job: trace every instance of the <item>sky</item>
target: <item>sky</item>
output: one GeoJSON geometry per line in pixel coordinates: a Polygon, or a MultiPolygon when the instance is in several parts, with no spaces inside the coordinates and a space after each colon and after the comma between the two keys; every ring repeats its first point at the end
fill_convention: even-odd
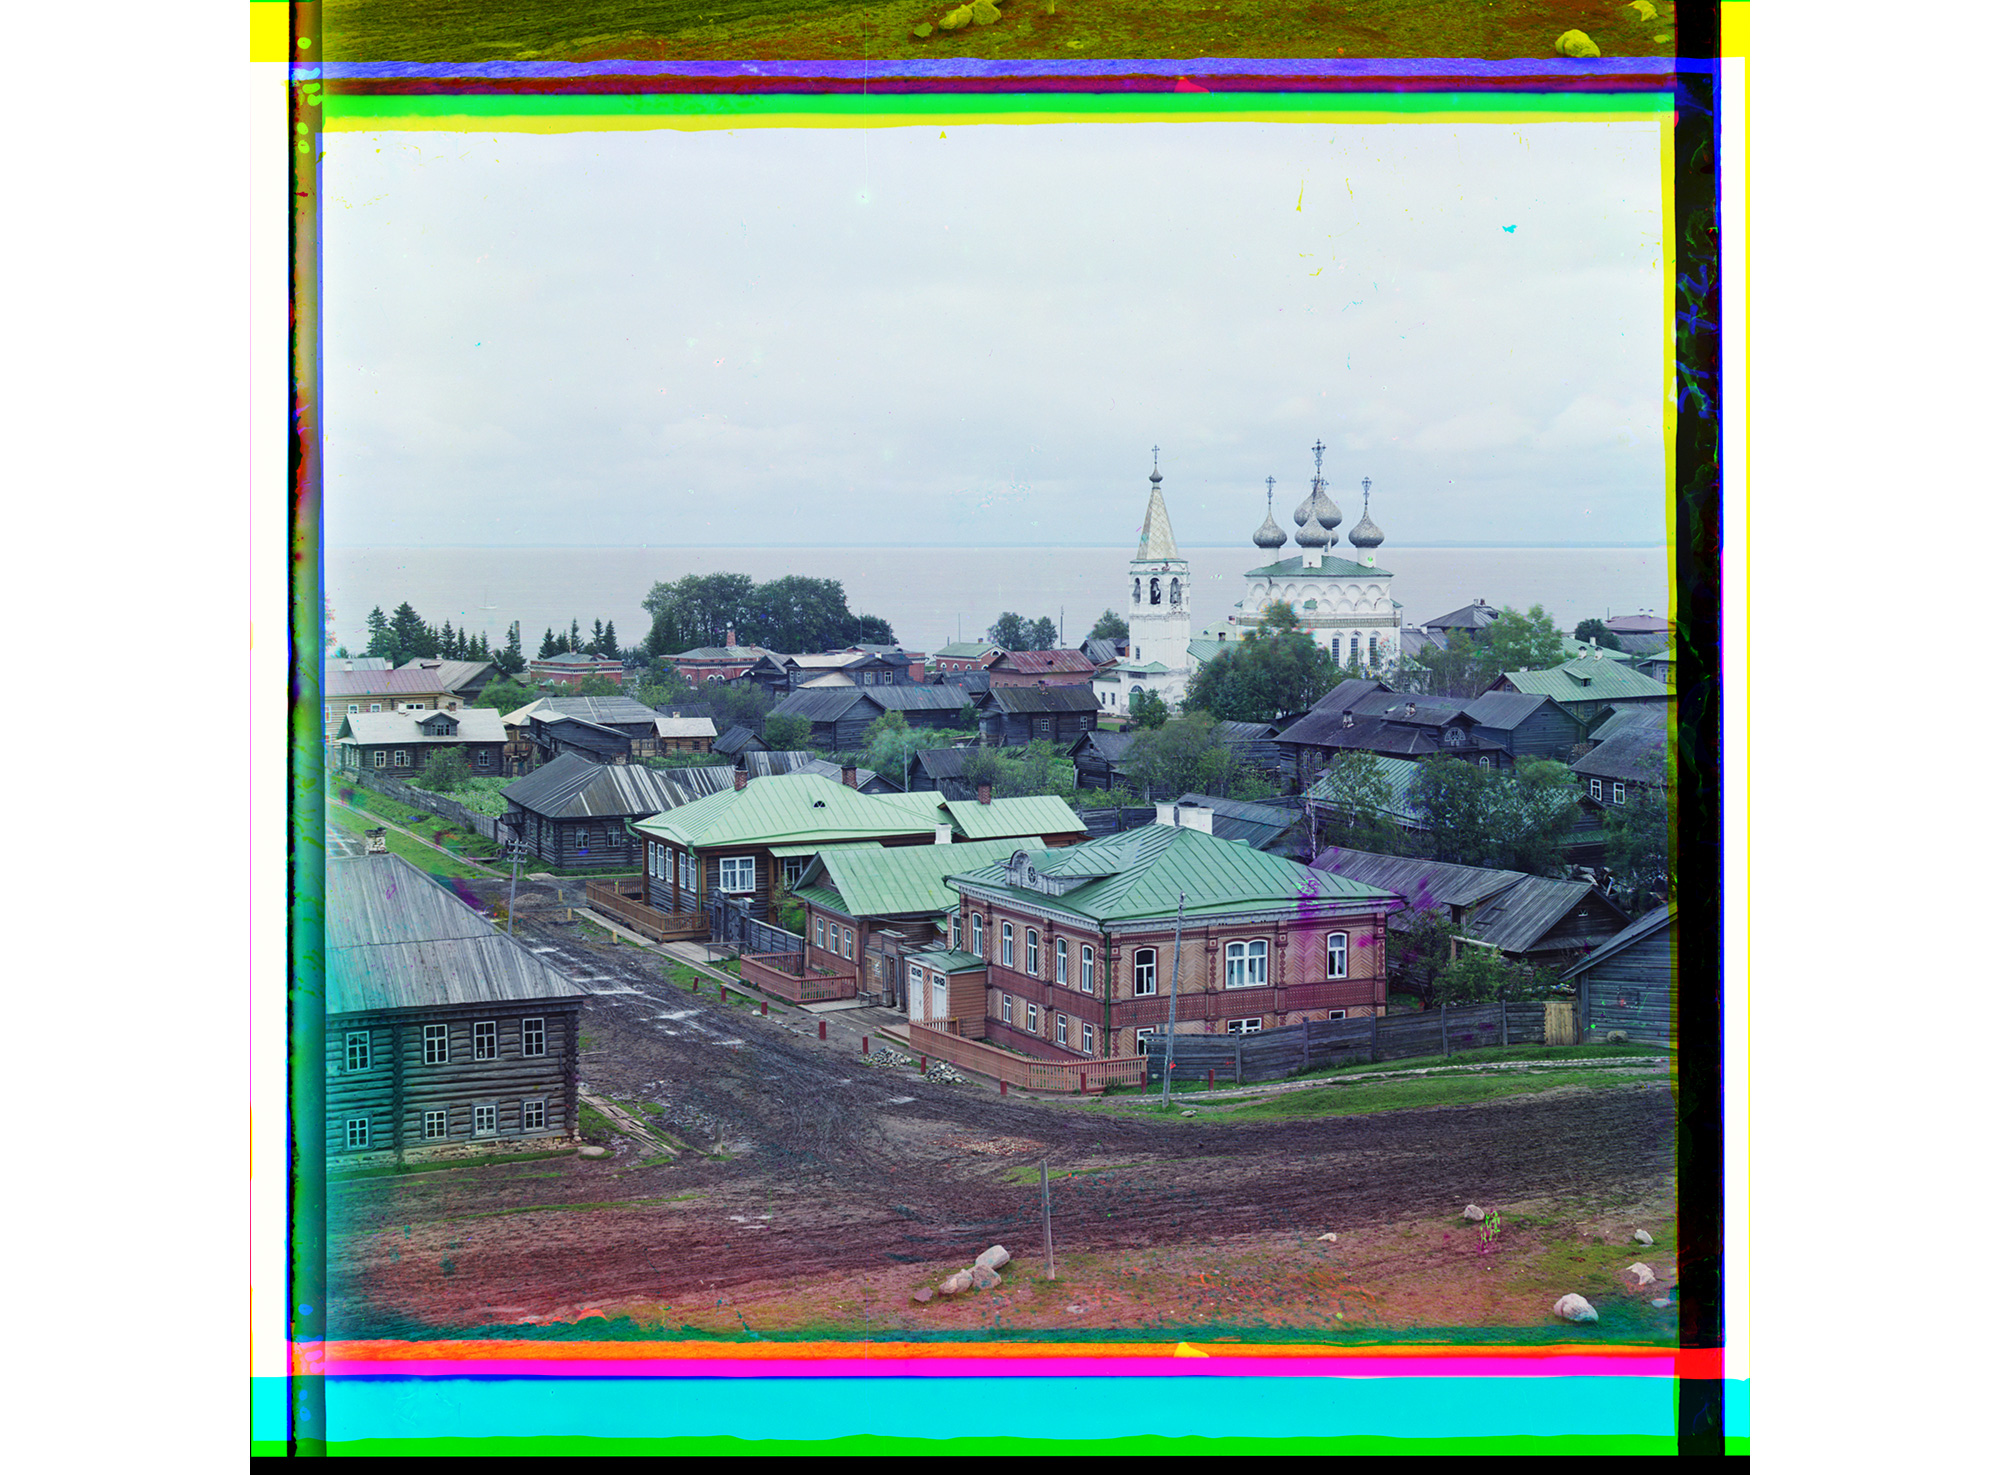
{"type": "Polygon", "coordinates": [[[1135,537],[1155,445],[1176,533],[1189,546],[1244,543],[1263,517],[1267,476],[1282,525],[1307,494],[1320,441],[1330,493],[1352,528],[1369,477],[1372,515],[1393,543],[1654,543],[1665,539],[1660,144],[1654,123],[1360,124],[1219,122],[563,134],[329,134],[323,170],[326,533],[331,546],[1121,544],[1135,537]]]}

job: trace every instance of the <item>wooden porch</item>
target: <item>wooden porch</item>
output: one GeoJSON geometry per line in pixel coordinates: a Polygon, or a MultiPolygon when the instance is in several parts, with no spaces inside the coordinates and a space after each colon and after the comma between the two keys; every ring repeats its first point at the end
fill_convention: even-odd
{"type": "Polygon", "coordinates": [[[804,952],[744,953],[740,958],[740,977],[744,983],[761,991],[797,1004],[853,999],[858,995],[858,977],[852,969],[837,973],[815,965],[807,966],[804,952]]]}
{"type": "Polygon", "coordinates": [[[643,900],[645,890],[643,877],[586,882],[587,905],[616,919],[633,930],[658,942],[678,940],[705,941],[710,935],[710,918],[706,912],[664,912],[646,905],[643,900]]]}
{"type": "Polygon", "coordinates": [[[909,1047],[922,1055],[937,1058],[1016,1088],[1047,1093],[1098,1094],[1109,1085],[1143,1085],[1146,1062],[1144,1056],[1058,1062],[1037,1060],[914,1021],[908,1028],[909,1047]]]}

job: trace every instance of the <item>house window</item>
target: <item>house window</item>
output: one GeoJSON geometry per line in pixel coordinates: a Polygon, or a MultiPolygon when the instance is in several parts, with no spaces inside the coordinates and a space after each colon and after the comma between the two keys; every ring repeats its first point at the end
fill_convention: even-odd
{"type": "Polygon", "coordinates": [[[1001,928],[1001,962],[1003,966],[1012,967],[1014,962],[1014,931],[1012,922],[1003,921],[1001,928]]]}
{"type": "Polygon", "coordinates": [[[1013,996],[1005,994],[1001,995],[1001,1017],[1003,1022],[1011,1026],[1013,1022],[1013,996]]]}
{"type": "Polygon", "coordinates": [[[1614,782],[1612,789],[1612,799],[1615,804],[1623,805],[1626,801],[1626,785],[1622,782],[1614,782]]]}
{"type": "Polygon", "coordinates": [[[1095,1055],[1094,1036],[1094,1028],[1091,1023],[1083,1022],[1080,1028],[1080,1042],[1083,1053],[1089,1055],[1095,1055]]]}
{"type": "Polygon", "coordinates": [[[948,987],[946,975],[939,973],[933,973],[932,978],[933,1018],[946,1019],[948,1010],[948,987]]]}
{"type": "Polygon", "coordinates": [[[1057,1043],[1064,1046],[1068,1044],[1069,1031],[1068,1027],[1069,1021],[1066,1015],[1059,1013],[1054,1016],[1055,1039],[1057,1043]]]}
{"type": "Polygon", "coordinates": [[[575,843],[575,850],[578,855],[588,855],[590,848],[590,831],[588,825],[579,825],[574,829],[575,843]]]}
{"type": "Polygon", "coordinates": [[[1456,728],[1447,728],[1445,734],[1446,746],[1463,746],[1465,740],[1463,730],[1456,728]]]}
{"type": "Polygon", "coordinates": [[[497,1106],[490,1104],[478,1104],[473,1107],[473,1132],[475,1136],[495,1135],[497,1131],[497,1106]]]}
{"type": "Polygon", "coordinates": [[[345,1067],[348,1072],[367,1071],[370,1067],[370,1031],[348,1031],[345,1036],[345,1067]]]}
{"type": "Polygon", "coordinates": [[[1348,934],[1344,932],[1334,932],[1327,935],[1327,977],[1332,980],[1348,977],[1348,934]]]}
{"type": "Polygon", "coordinates": [[[961,943],[961,920],[958,914],[952,913],[950,919],[950,946],[953,951],[959,951],[961,943]]]}
{"type": "Polygon", "coordinates": [[[358,704],[349,704],[346,711],[350,714],[359,714],[360,708],[358,704]]]}
{"type": "Polygon", "coordinates": [[[823,918],[815,917],[815,945],[823,948],[825,944],[825,922],[823,918]]]}
{"type": "Polygon", "coordinates": [[[449,1056],[448,1030],[446,1025],[425,1025],[424,1030],[424,1063],[428,1065],[447,1063],[449,1056]]]}
{"type": "Polygon", "coordinates": [[[1026,971],[1030,976],[1039,977],[1040,935],[1036,928],[1028,928],[1025,935],[1026,971]]]}
{"type": "Polygon", "coordinates": [[[394,757],[394,767],[409,767],[409,762],[407,750],[395,750],[394,757]]]}
{"type": "Polygon", "coordinates": [[[1136,1053],[1142,1055],[1146,1054],[1146,1042],[1157,1032],[1153,1027],[1142,1027],[1136,1029],[1134,1033],[1136,1053]]]}
{"type": "Polygon", "coordinates": [[[973,956],[983,958],[983,921],[981,915],[976,913],[969,916],[971,951],[973,956]]]}
{"type": "Polygon", "coordinates": [[[546,1054],[546,1039],[543,1020],[539,1018],[523,1019],[521,1027],[521,1055],[538,1057],[546,1054]]]}
{"type": "Polygon", "coordinates": [[[345,1127],[345,1140],[347,1151],[368,1149],[370,1143],[370,1119],[364,1116],[346,1118],[345,1127]]]}
{"type": "Polygon", "coordinates": [[[1025,1027],[1029,1033],[1039,1034],[1039,1007],[1034,1001],[1025,1001],[1025,1027]]]}
{"type": "Polygon", "coordinates": [[[1067,984],[1069,980],[1068,969],[1068,945],[1066,940],[1058,938],[1055,943],[1055,981],[1059,984],[1067,984]]]}
{"type": "Polygon", "coordinates": [[[755,857],[723,858],[720,862],[719,886],[725,893],[746,893],[755,891],[755,857]]]}
{"type": "Polygon", "coordinates": [[[1225,987],[1234,989],[1264,985],[1268,981],[1267,966],[1268,944],[1262,940],[1246,942],[1229,942],[1225,948],[1225,987]]]}
{"type": "Polygon", "coordinates": [[[380,703],[371,703],[369,709],[370,713],[377,713],[381,712],[382,708],[380,703]]]}
{"type": "Polygon", "coordinates": [[[475,1061],[498,1059],[497,1038],[497,1024],[493,1022],[478,1022],[473,1025],[473,1057],[475,1061]]]}
{"type": "Polygon", "coordinates": [[[784,885],[788,889],[796,885],[810,861],[811,857],[786,857],[783,861],[783,873],[784,885]]]}
{"type": "Polygon", "coordinates": [[[683,891],[692,892],[696,889],[696,871],[694,858],[691,853],[682,853],[679,857],[680,886],[683,891]]]}
{"type": "Polygon", "coordinates": [[[521,1126],[524,1131],[546,1129],[546,1116],[545,1101],[541,1099],[525,1100],[521,1103],[521,1126]]]}
{"type": "Polygon", "coordinates": [[[491,751],[486,749],[482,749],[475,752],[474,767],[484,770],[489,769],[493,766],[493,755],[491,751]]]}
{"type": "Polygon", "coordinates": [[[423,1136],[425,1140],[438,1140],[447,1137],[448,1117],[446,1110],[426,1110],[423,1117],[423,1136]]]}
{"type": "Polygon", "coordinates": [[[387,750],[374,750],[374,766],[380,769],[386,767],[388,762],[388,754],[387,750]]]}
{"type": "Polygon", "coordinates": [[[1371,667],[1378,664],[1378,636],[1371,634],[1368,639],[1368,662],[1371,667]]]}
{"type": "Polygon", "coordinates": [[[1347,1012],[1344,1008],[1339,1010],[1329,1010],[1328,1015],[1328,1021],[1343,1020],[1347,1017],[1347,1012]]]}
{"type": "Polygon", "coordinates": [[[1094,993],[1094,948],[1090,945],[1083,945],[1080,950],[1079,984],[1082,991],[1086,993],[1094,993]]]}
{"type": "Polygon", "coordinates": [[[1589,789],[1592,800],[1601,802],[1603,797],[1601,779],[1591,778],[1589,782],[1589,789]]]}
{"type": "Polygon", "coordinates": [[[920,965],[911,962],[908,966],[908,987],[912,996],[921,989],[923,981],[923,971],[920,965]]]}
{"type": "Polygon", "coordinates": [[[1263,1022],[1260,1018],[1234,1019],[1227,1022],[1227,1033],[1236,1035],[1258,1032],[1262,1030],[1263,1022]]]}
{"type": "Polygon", "coordinates": [[[854,934],[851,928],[842,928],[842,956],[849,959],[853,957],[854,934]]]}
{"type": "Polygon", "coordinates": [[[1157,991],[1157,950],[1152,948],[1143,948],[1136,951],[1134,957],[1134,996],[1154,995],[1157,991]]]}
{"type": "Polygon", "coordinates": [[[1483,768],[1492,767],[1492,761],[1489,755],[1482,754],[1478,759],[1478,765],[1483,768]]]}

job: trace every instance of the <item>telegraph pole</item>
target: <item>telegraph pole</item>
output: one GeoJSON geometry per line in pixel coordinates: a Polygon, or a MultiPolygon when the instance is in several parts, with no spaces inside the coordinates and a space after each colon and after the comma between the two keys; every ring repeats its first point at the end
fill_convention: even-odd
{"type": "Polygon", "coordinates": [[[508,935],[512,937],[514,930],[515,897],[518,880],[519,865],[524,847],[524,842],[517,838],[510,842],[509,850],[512,863],[508,909],[508,935]]]}
{"type": "Polygon", "coordinates": [[[1177,1020],[1177,991],[1181,952],[1181,941],[1185,901],[1184,891],[1179,894],[1176,917],[1173,964],[1171,974],[1167,1049],[1163,1072],[1163,1109],[1169,1105],[1174,1061],[1174,1045],[1177,1020]]]}

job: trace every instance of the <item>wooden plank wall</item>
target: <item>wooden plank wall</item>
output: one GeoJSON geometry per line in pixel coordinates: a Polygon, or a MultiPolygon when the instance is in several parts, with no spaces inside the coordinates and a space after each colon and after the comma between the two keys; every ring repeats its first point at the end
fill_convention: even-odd
{"type": "MultiPolygon", "coordinates": [[[[1174,1044],[1176,1081],[1205,1081],[1211,1068],[1218,1082],[1245,1083],[1280,1079],[1302,1071],[1340,1065],[1441,1055],[1502,1044],[1501,1005],[1491,1004],[1371,1018],[1321,1021],[1234,1036],[1175,1036],[1174,1044]]],[[[1543,1005],[1537,1001],[1509,1003],[1506,1007],[1505,1042],[1511,1044],[1542,1044],[1543,1005]]],[[[1147,1039],[1148,1079],[1160,1081],[1168,1039],[1161,1033],[1147,1039]]]]}
{"type": "Polygon", "coordinates": [[[1673,1043],[1675,1036],[1673,1009],[1671,930],[1669,926],[1627,948],[1578,978],[1579,1026],[1586,1040],[1601,1041],[1610,1030],[1622,1030],[1632,1039],[1673,1043]]]}

